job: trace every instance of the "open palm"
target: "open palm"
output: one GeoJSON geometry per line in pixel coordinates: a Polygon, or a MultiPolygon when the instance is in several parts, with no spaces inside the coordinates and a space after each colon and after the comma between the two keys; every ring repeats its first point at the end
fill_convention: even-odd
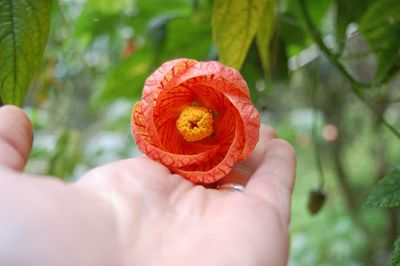
{"type": "Polygon", "coordinates": [[[288,243],[288,228],[290,208],[290,198],[295,172],[295,158],[293,150],[286,142],[276,139],[273,130],[264,126],[261,131],[260,141],[255,150],[247,160],[236,166],[231,175],[221,181],[246,184],[245,192],[222,191],[193,184],[177,175],[171,174],[168,169],[144,156],[113,163],[93,169],[76,182],[68,185],[51,178],[42,178],[21,173],[30,150],[32,139],[32,130],[29,122],[22,111],[14,107],[2,107],[0,112],[0,179],[0,262],[16,265],[285,265],[287,261],[288,243]]]}

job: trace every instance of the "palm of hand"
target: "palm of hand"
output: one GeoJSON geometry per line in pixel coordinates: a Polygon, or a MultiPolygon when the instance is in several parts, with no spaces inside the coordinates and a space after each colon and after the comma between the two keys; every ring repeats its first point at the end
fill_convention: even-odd
{"type": "MultiPolygon", "coordinates": [[[[91,187],[97,183],[99,193],[113,203],[119,217],[125,217],[120,224],[122,233],[120,240],[122,250],[126,250],[125,260],[131,262],[136,260],[136,264],[157,264],[161,261],[168,265],[284,265],[287,257],[288,238],[287,234],[288,212],[286,197],[290,192],[281,184],[273,183],[273,179],[269,179],[271,185],[266,195],[259,196],[257,188],[261,181],[255,176],[266,174],[276,178],[282,169],[267,169],[283,159],[277,155],[271,157],[265,169],[258,173],[251,167],[259,167],[261,155],[265,152],[265,147],[259,146],[248,160],[240,164],[228,179],[235,180],[246,178],[253,174],[249,185],[244,193],[211,189],[195,185],[179,176],[171,174],[166,168],[145,157],[141,157],[111,164],[94,170],[82,178],[81,183],[91,187]],[[121,209],[121,200],[125,202],[122,206],[128,206],[121,209]],[[143,235],[140,231],[151,232],[143,235]],[[121,198],[115,200],[116,195],[121,198]]],[[[269,142],[272,133],[264,128],[264,140],[269,142]]]]}
{"type": "MultiPolygon", "coordinates": [[[[50,198],[64,216],[54,222],[56,234],[46,238],[62,238],[67,246],[82,243],[71,250],[70,262],[76,264],[90,262],[94,264],[117,265],[284,265],[287,259],[288,239],[287,230],[289,215],[290,196],[294,173],[294,154],[289,145],[279,140],[271,140],[274,134],[270,129],[264,127],[261,133],[261,140],[256,149],[249,158],[238,166],[224,182],[243,180],[250,178],[244,192],[220,191],[197,186],[177,175],[172,174],[164,167],[145,157],[140,157],[114,163],[94,169],[72,185],[54,184],[54,180],[39,181],[40,193],[46,195],[47,191],[50,198]],[[59,190],[59,197],[52,199],[55,190],[59,190]],[[97,253],[97,259],[92,258],[97,253]]],[[[57,256],[53,256],[52,260],[57,262],[57,256]]],[[[31,177],[29,183],[34,183],[31,177]]]]}

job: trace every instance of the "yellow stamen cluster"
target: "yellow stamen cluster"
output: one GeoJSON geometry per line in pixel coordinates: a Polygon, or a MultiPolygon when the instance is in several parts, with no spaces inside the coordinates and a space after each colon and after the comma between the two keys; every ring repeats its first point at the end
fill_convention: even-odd
{"type": "Polygon", "coordinates": [[[204,107],[192,106],[188,106],[183,109],[176,122],[176,126],[178,130],[185,140],[189,142],[195,142],[203,139],[213,134],[213,118],[212,111],[204,107]]]}

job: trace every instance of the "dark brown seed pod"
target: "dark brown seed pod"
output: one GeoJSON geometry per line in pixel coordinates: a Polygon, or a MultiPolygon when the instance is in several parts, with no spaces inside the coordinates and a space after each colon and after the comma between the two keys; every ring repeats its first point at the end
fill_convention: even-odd
{"type": "Polygon", "coordinates": [[[326,199],[326,193],[323,189],[319,188],[320,189],[315,189],[311,191],[309,195],[308,208],[309,212],[313,215],[317,214],[320,211],[324,204],[326,199]]]}

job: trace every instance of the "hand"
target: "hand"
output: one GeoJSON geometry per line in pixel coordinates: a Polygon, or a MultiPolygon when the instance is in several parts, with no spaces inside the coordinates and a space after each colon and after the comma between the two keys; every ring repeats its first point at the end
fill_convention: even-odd
{"type": "Polygon", "coordinates": [[[288,256],[288,225],[290,217],[290,201],[295,173],[295,153],[287,142],[275,138],[275,132],[270,128],[263,125],[257,147],[248,159],[237,165],[234,171],[222,182],[239,182],[247,184],[244,192],[223,191],[197,186],[177,175],[170,173],[168,169],[144,156],[120,161],[93,169],[73,184],[66,184],[56,179],[22,173],[32,144],[32,127],[24,112],[13,106],[0,107],[0,265],[241,265],[286,265],[288,256]]]}

